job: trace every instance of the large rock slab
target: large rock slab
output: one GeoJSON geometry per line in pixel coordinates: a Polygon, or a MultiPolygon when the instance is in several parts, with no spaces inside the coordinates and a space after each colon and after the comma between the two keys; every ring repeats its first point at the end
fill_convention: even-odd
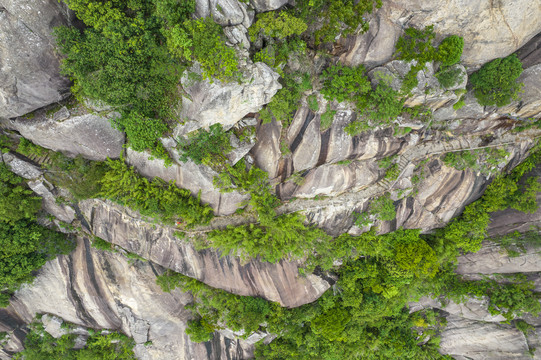
{"type": "Polygon", "coordinates": [[[527,0],[504,1],[496,2],[488,0],[471,1],[455,0],[392,0],[383,2],[383,7],[374,13],[370,22],[371,29],[368,33],[345,39],[342,43],[350,50],[341,55],[341,60],[349,64],[355,65],[363,63],[370,67],[382,64],[390,60],[394,52],[396,42],[405,27],[412,26],[418,28],[434,25],[438,41],[449,35],[455,34],[464,37],[465,43],[462,60],[465,65],[472,67],[479,66],[495,58],[507,56],[519,48],[541,31],[541,8],[538,3],[527,0]],[[529,14],[528,18],[523,16],[529,14]]]}
{"type": "Polygon", "coordinates": [[[541,257],[538,249],[531,247],[527,247],[527,251],[515,257],[510,257],[505,249],[495,243],[485,242],[481,250],[476,253],[468,253],[458,258],[458,265],[455,271],[460,274],[475,274],[512,273],[522,273],[537,272],[541,271],[541,257]]]}
{"type": "Polygon", "coordinates": [[[0,117],[16,117],[62,99],[69,94],[70,81],[59,74],[59,59],[54,49],[55,41],[51,33],[54,27],[67,24],[64,5],[55,0],[0,0],[0,117]]]}
{"type": "Polygon", "coordinates": [[[524,84],[523,90],[519,95],[519,100],[503,108],[498,110],[498,112],[504,114],[509,113],[513,116],[524,118],[533,118],[531,117],[539,118],[541,114],[541,63],[528,68],[523,72],[517,81],[524,84]]]}
{"type": "Polygon", "coordinates": [[[447,318],[448,325],[441,334],[440,352],[454,356],[463,356],[467,359],[486,360],[490,359],[497,360],[524,359],[532,358],[528,356],[529,347],[524,334],[513,326],[486,322],[481,322],[467,319],[452,315],[447,318]]]}
{"type": "Polygon", "coordinates": [[[89,113],[69,117],[62,121],[57,121],[46,117],[41,114],[33,119],[28,119],[20,118],[10,121],[7,125],[11,128],[16,130],[24,137],[37,144],[46,148],[65,153],[71,156],[81,155],[87,159],[96,160],[104,160],[108,158],[119,158],[124,144],[124,134],[118,130],[112,127],[110,118],[117,116],[114,113],[102,116],[89,113]]]}
{"type": "Polygon", "coordinates": [[[87,220],[94,235],[163,266],[201,281],[213,287],[241,295],[259,296],[269,300],[278,302],[287,307],[296,307],[316,300],[330,286],[326,281],[314,275],[302,277],[298,274],[299,263],[295,262],[281,261],[274,264],[255,260],[242,263],[238,257],[222,256],[219,252],[211,250],[196,251],[192,245],[175,237],[173,228],[168,228],[141,220],[138,215],[118,205],[112,204],[96,199],[82,201],[79,205],[82,213],[87,220]]]}
{"type": "Polygon", "coordinates": [[[36,314],[50,313],[67,321],[90,328],[119,330],[134,338],[136,343],[135,352],[138,359],[148,360],[233,359],[239,360],[252,357],[253,348],[242,340],[231,341],[216,333],[213,340],[203,344],[192,343],[184,332],[191,316],[189,311],[183,307],[191,301],[191,295],[174,289],[171,293],[163,293],[156,283],[156,275],[164,271],[159,267],[147,262],[129,260],[119,253],[105,252],[91,248],[88,240],[78,239],[78,245],[75,251],[68,256],[61,256],[45,264],[38,274],[32,285],[26,285],[16,292],[8,308],[0,309],[0,331],[14,331],[11,341],[0,350],[0,359],[11,359],[10,353],[22,350],[21,339],[24,335],[23,326],[31,321],[36,314]],[[144,345],[149,340],[151,345],[144,345]]]}
{"type": "MultiPolygon", "coordinates": [[[[235,82],[224,83],[216,80],[212,82],[208,81],[190,81],[186,75],[182,80],[182,85],[187,95],[182,100],[182,110],[179,117],[183,120],[197,122],[198,126],[206,128],[215,123],[220,123],[226,128],[231,127],[249,113],[258,112],[264,104],[268,103],[281,86],[278,82],[279,75],[263,63],[247,64],[244,77],[241,83],[235,82]]],[[[174,135],[178,135],[178,129],[174,135]]]]}

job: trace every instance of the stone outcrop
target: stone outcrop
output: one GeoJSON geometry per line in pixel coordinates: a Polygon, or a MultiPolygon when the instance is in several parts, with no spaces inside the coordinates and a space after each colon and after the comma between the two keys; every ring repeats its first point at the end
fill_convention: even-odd
{"type": "Polygon", "coordinates": [[[289,2],[289,0],[252,0],[251,2],[257,12],[263,12],[275,10],[281,7],[289,2]]]}
{"type": "Polygon", "coordinates": [[[18,131],[22,136],[39,145],[52,150],[61,152],[73,157],[79,155],[92,160],[104,160],[108,158],[118,158],[122,151],[125,140],[122,132],[112,127],[111,120],[118,116],[118,113],[91,114],[81,107],[69,110],[64,106],[55,111],[46,111],[45,109],[37,111],[32,119],[22,117],[12,120],[4,121],[4,125],[9,128],[18,131]]]}
{"type": "Polygon", "coordinates": [[[88,222],[90,231],[96,236],[165,267],[199,280],[211,286],[241,295],[259,296],[269,300],[278,302],[287,307],[299,306],[316,300],[330,285],[324,280],[314,275],[302,277],[298,274],[299,263],[295,262],[281,261],[275,264],[254,260],[243,263],[238,257],[221,255],[218,251],[208,250],[196,251],[189,242],[180,240],[174,235],[175,229],[166,227],[142,220],[137,214],[117,205],[99,200],[85,200],[79,204],[81,212],[88,222]]]}
{"type": "MultiPolygon", "coordinates": [[[[26,285],[16,292],[8,308],[0,309],[0,331],[10,332],[10,341],[0,349],[0,359],[9,359],[12,353],[22,350],[22,339],[26,331],[24,325],[32,321],[35,315],[45,313],[52,314],[67,321],[89,328],[118,330],[134,338],[136,343],[135,352],[138,359],[145,360],[178,360],[201,359],[217,360],[226,359],[246,359],[252,356],[253,347],[242,340],[230,340],[216,332],[213,340],[203,344],[192,343],[184,332],[191,316],[189,311],[183,307],[191,301],[191,295],[174,289],[171,293],[163,293],[155,282],[156,275],[162,272],[162,268],[151,263],[129,260],[120,253],[104,252],[91,248],[88,240],[78,239],[78,245],[75,251],[68,256],[61,256],[47,263],[39,272],[32,285],[26,285]]],[[[54,327],[50,323],[48,328],[54,327]]]]}
{"type": "MultiPolygon", "coordinates": [[[[195,81],[190,80],[187,75],[181,81],[186,94],[182,101],[182,110],[179,117],[184,121],[190,121],[197,122],[197,127],[208,128],[211,124],[220,123],[227,129],[234,125],[246,115],[260,110],[264,104],[268,103],[281,86],[278,82],[279,75],[265,64],[260,62],[247,64],[244,70],[245,75],[241,82],[234,82],[224,83],[217,80],[195,81]]],[[[185,127],[180,127],[175,131],[175,135],[180,135],[180,131],[185,127]]],[[[198,72],[197,66],[193,70],[198,72]]],[[[195,130],[193,127],[190,131],[195,130]]]]}
{"type": "Polygon", "coordinates": [[[59,74],[59,58],[55,52],[54,47],[55,41],[52,34],[53,27],[68,24],[65,5],[55,0],[1,0],[0,6],[0,118],[16,117],[62,99],[69,94],[70,81],[59,74]]]}
{"type": "Polygon", "coordinates": [[[395,50],[395,45],[404,28],[411,26],[418,28],[433,25],[439,41],[447,36],[455,34],[463,37],[465,41],[462,62],[469,67],[476,67],[495,58],[506,56],[515,51],[541,31],[541,8],[538,3],[527,0],[519,0],[511,2],[497,2],[486,0],[465,2],[460,0],[443,1],[421,0],[392,0],[383,2],[382,8],[374,12],[370,21],[370,29],[367,33],[346,39],[342,39],[342,43],[348,50],[341,56],[341,60],[352,65],[364,64],[373,67],[384,63],[391,59],[395,50]],[[524,17],[524,13],[532,16],[524,17]]]}

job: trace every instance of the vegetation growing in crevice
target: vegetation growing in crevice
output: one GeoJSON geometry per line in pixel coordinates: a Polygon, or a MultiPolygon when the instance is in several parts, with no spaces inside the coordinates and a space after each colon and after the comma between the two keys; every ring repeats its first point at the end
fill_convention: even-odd
{"type": "MultiPolygon", "coordinates": [[[[69,332],[59,338],[55,338],[45,331],[42,323],[37,319],[30,326],[30,331],[27,335],[24,344],[25,349],[15,355],[14,359],[36,360],[49,359],[84,360],[96,359],[119,360],[135,360],[136,358],[132,349],[135,345],[134,340],[126,336],[117,332],[105,333],[101,332],[91,334],[86,341],[86,345],[81,349],[74,349],[76,339],[77,335],[69,332]]],[[[62,323],[63,326],[69,328],[71,324],[62,323]]]]}
{"type": "Polygon", "coordinates": [[[472,169],[473,170],[478,171],[486,175],[490,175],[498,170],[497,166],[501,163],[506,160],[509,154],[505,149],[500,149],[493,147],[489,148],[452,152],[448,152],[442,159],[445,164],[458,170],[472,169]]]}
{"type": "Polygon", "coordinates": [[[173,182],[168,183],[157,177],[151,181],[139,175],[122,160],[110,160],[106,162],[108,169],[100,181],[102,190],[100,195],[114,201],[138,211],[143,215],[152,217],[166,223],[181,222],[187,226],[206,224],[213,218],[213,212],[210,206],[201,204],[199,197],[194,198],[188,190],[178,188],[173,182]]]}
{"type": "Polygon", "coordinates": [[[203,341],[210,339],[213,331],[225,327],[238,331],[245,330],[244,337],[257,330],[264,330],[279,336],[269,344],[257,343],[256,354],[257,359],[309,358],[334,359],[370,359],[381,358],[420,359],[450,359],[438,353],[438,333],[446,322],[432,311],[409,314],[407,303],[426,295],[460,302],[472,297],[487,297],[490,314],[501,314],[509,321],[527,313],[535,316],[541,312],[539,294],[535,293],[533,285],[524,278],[514,278],[512,282],[486,278],[477,281],[467,280],[454,273],[454,265],[461,252],[477,251],[485,238],[490,212],[507,208],[510,204],[533,203],[521,209],[529,211],[537,206],[534,196],[518,189],[516,182],[539,162],[540,152],[534,148],[530,157],[507,176],[499,176],[490,185],[481,199],[467,206],[463,213],[444,228],[425,235],[418,230],[399,230],[379,236],[374,229],[357,236],[343,234],[325,244],[316,245],[305,260],[305,271],[313,271],[316,267],[336,274],[338,281],[315,302],[291,310],[258,298],[233,295],[221,290],[211,288],[193,279],[169,271],[158,278],[158,282],[166,292],[178,286],[194,295],[194,302],[191,308],[194,317],[188,331],[194,340],[203,341]],[[340,260],[341,266],[337,268],[335,260],[340,260]],[[430,341],[422,341],[429,335],[430,341]]]}
{"type": "Polygon", "coordinates": [[[479,104],[486,106],[490,106],[494,105],[500,107],[507,105],[512,101],[518,99],[518,95],[523,85],[517,81],[523,70],[521,62],[515,53],[505,58],[498,58],[484,65],[476,72],[471,75],[469,81],[479,104]]]}

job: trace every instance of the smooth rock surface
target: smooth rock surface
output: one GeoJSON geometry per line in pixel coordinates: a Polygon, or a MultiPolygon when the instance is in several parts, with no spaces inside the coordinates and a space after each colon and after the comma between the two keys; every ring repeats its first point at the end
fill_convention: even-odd
{"type": "Polygon", "coordinates": [[[43,116],[38,116],[34,119],[28,119],[20,118],[10,121],[8,125],[12,129],[16,130],[23,136],[36,144],[55,151],[60,151],[74,157],[80,155],[88,159],[95,160],[104,160],[108,158],[119,158],[124,144],[124,134],[111,126],[110,118],[118,116],[114,113],[104,116],[89,114],[77,115],[69,117],[63,121],[56,121],[52,119],[48,119],[43,116]]]}
{"type": "Polygon", "coordinates": [[[22,115],[54,102],[59,101],[69,95],[70,81],[59,73],[59,58],[54,49],[55,43],[52,33],[54,27],[67,24],[68,20],[65,11],[64,5],[55,0],[0,0],[0,117],[10,118],[22,115]]]}
{"type": "Polygon", "coordinates": [[[289,2],[289,0],[251,0],[251,4],[253,5],[257,12],[263,12],[275,10],[281,7],[289,2]]]}
{"type": "Polygon", "coordinates": [[[298,274],[298,263],[283,261],[274,264],[255,260],[242,263],[238,257],[222,256],[219,252],[210,250],[196,251],[189,242],[179,240],[174,234],[175,229],[162,226],[141,220],[137,214],[117,205],[94,199],[82,201],[79,206],[94,235],[163,266],[199,280],[211,286],[241,295],[259,296],[272,301],[276,301],[287,307],[299,306],[316,300],[330,285],[324,280],[314,275],[302,277],[298,274]]]}
{"type": "Polygon", "coordinates": [[[229,340],[216,333],[213,340],[200,344],[190,342],[185,331],[191,313],[183,307],[191,301],[191,296],[178,290],[174,290],[170,293],[163,293],[155,281],[156,275],[162,272],[161,268],[147,262],[129,260],[119,253],[104,252],[92,248],[87,240],[79,239],[77,249],[68,256],[61,256],[47,263],[39,272],[32,286],[26,285],[16,292],[8,308],[0,309],[0,331],[14,331],[14,335],[7,346],[0,349],[0,359],[9,359],[12,352],[21,350],[21,339],[24,335],[23,326],[31,321],[36,314],[49,313],[68,321],[88,328],[119,330],[134,338],[137,344],[135,352],[138,359],[147,360],[182,360],[205,359],[213,360],[232,359],[237,360],[251,358],[253,348],[242,340],[229,340]],[[152,341],[151,345],[143,345],[148,341],[152,341]]]}

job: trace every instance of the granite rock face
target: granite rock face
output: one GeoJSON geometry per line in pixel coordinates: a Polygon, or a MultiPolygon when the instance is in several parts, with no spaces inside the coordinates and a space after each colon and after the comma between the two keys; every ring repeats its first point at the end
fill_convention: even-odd
{"type": "Polygon", "coordinates": [[[104,160],[108,158],[119,158],[125,141],[123,133],[111,126],[111,119],[117,117],[118,113],[111,113],[100,115],[83,112],[78,114],[71,115],[67,109],[63,108],[48,117],[41,111],[32,119],[19,118],[4,122],[6,126],[19,132],[22,136],[36,144],[49,149],[62,152],[73,157],[79,155],[92,160],[104,160]]]}
{"type": "MultiPolygon", "coordinates": [[[[197,122],[198,127],[208,128],[212,124],[219,123],[227,129],[234,125],[246,115],[260,110],[264,104],[268,103],[281,86],[278,82],[279,75],[263,63],[247,64],[245,70],[246,74],[241,83],[234,82],[224,83],[217,80],[211,82],[207,80],[198,82],[190,81],[186,76],[182,80],[182,84],[187,94],[182,101],[182,110],[179,117],[183,120],[197,122]]],[[[174,133],[178,135],[178,130],[174,133]]]]}
{"type": "Polygon", "coordinates": [[[54,0],[1,0],[0,6],[0,118],[16,117],[62,99],[69,94],[70,81],[59,74],[59,59],[54,50],[55,41],[52,35],[52,31],[54,27],[68,24],[68,18],[64,4],[54,0]]]}
{"type": "Polygon", "coordinates": [[[370,29],[368,33],[341,40],[348,50],[341,57],[342,61],[352,65],[365,64],[370,67],[380,65],[391,59],[394,52],[396,42],[402,33],[402,29],[410,26],[418,28],[433,25],[439,41],[452,34],[461,36],[466,40],[462,57],[463,64],[470,67],[476,67],[495,58],[507,56],[519,48],[541,31],[541,8],[538,3],[527,0],[518,0],[510,2],[497,2],[485,0],[467,2],[460,0],[445,1],[441,0],[391,0],[383,2],[382,8],[374,12],[370,24],[370,29]],[[532,16],[524,17],[524,13],[532,16]]]}
{"type": "Polygon", "coordinates": [[[255,260],[243,263],[238,257],[222,256],[219,252],[210,250],[196,251],[192,245],[175,237],[174,229],[143,221],[137,214],[119,206],[99,200],[85,200],[79,204],[82,213],[89,224],[90,230],[94,235],[158,264],[199,280],[211,286],[241,295],[259,296],[269,300],[278,302],[287,307],[299,306],[316,300],[330,285],[324,280],[314,275],[302,277],[298,274],[299,263],[283,261],[274,264],[255,260]]]}
{"type": "MultiPolygon", "coordinates": [[[[230,340],[216,332],[213,340],[203,344],[192,343],[184,332],[191,316],[189,311],[183,307],[191,301],[191,296],[178,290],[174,290],[170,293],[163,293],[154,280],[164,269],[149,262],[131,261],[119,253],[104,252],[91,248],[87,239],[78,239],[78,245],[75,251],[68,256],[61,256],[47,263],[39,272],[32,286],[25,286],[16,292],[8,308],[0,309],[0,331],[7,331],[11,333],[10,340],[0,351],[0,359],[9,359],[13,353],[22,350],[21,341],[25,333],[24,325],[30,322],[36,314],[48,313],[65,320],[89,328],[118,330],[134,338],[136,343],[135,352],[138,359],[146,360],[233,359],[246,359],[252,356],[253,347],[242,340],[230,340]],[[144,345],[148,341],[152,341],[151,345],[144,345]]],[[[48,328],[52,328],[55,324],[49,324],[48,328]]]]}

